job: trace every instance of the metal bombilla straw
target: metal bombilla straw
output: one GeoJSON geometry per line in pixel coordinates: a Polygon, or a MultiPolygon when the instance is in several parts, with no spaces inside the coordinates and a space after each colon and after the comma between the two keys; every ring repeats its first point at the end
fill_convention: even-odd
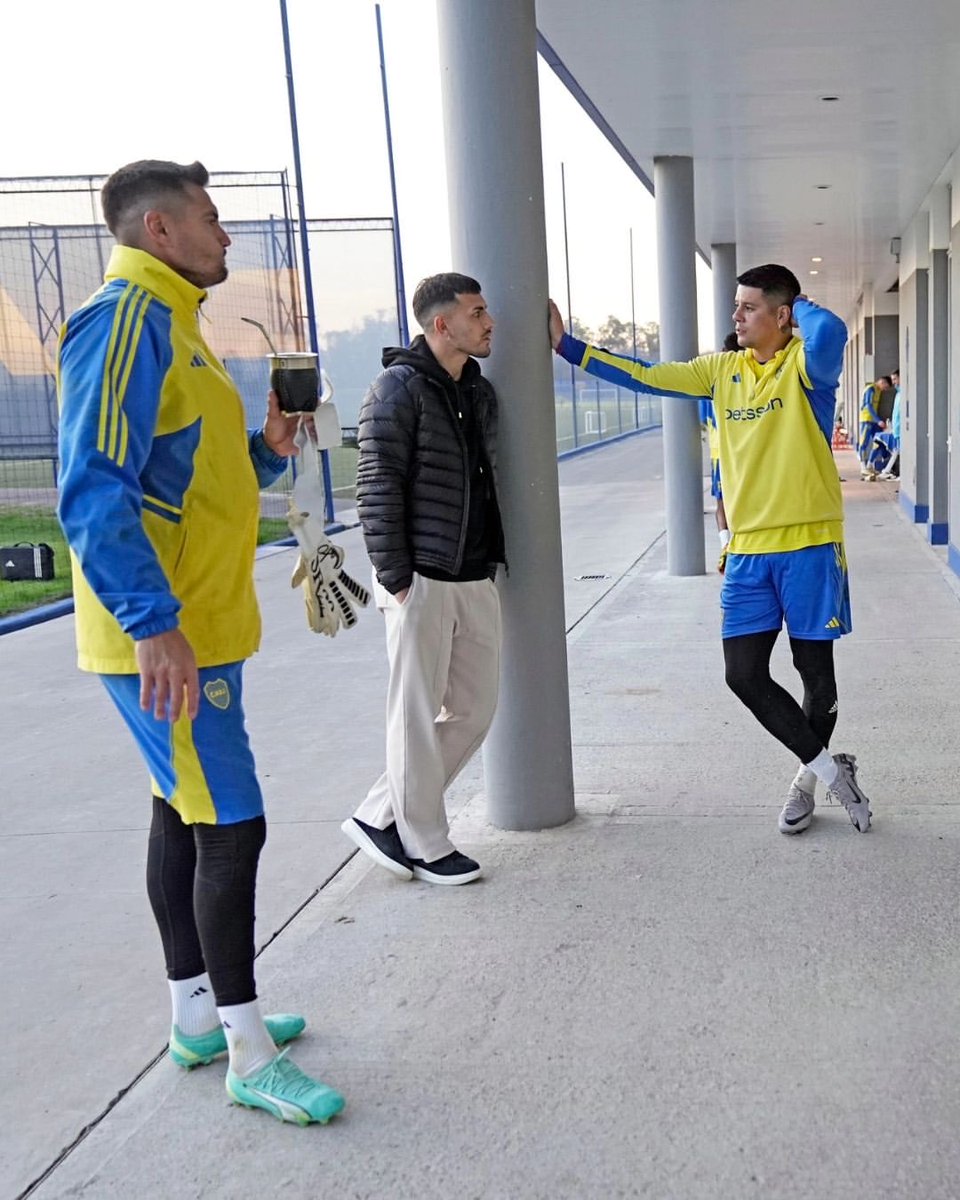
{"type": "Polygon", "coordinates": [[[273,343],[265,327],[259,322],[251,318],[241,317],[241,320],[254,326],[260,330],[264,337],[273,355],[279,357],[279,353],[273,343]]]}

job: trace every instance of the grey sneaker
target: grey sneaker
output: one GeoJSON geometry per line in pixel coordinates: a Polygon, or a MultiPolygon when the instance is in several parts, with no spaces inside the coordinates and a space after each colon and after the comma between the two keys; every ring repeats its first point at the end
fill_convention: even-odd
{"type": "Polygon", "coordinates": [[[832,756],[839,769],[839,775],[833,786],[827,789],[827,800],[841,803],[847,812],[853,825],[862,833],[869,830],[871,815],[868,799],[858,785],[856,780],[857,772],[855,756],[841,753],[832,756]]]}
{"type": "Polygon", "coordinates": [[[787,834],[795,834],[804,830],[810,825],[815,806],[815,799],[814,794],[801,788],[795,780],[790,787],[787,799],[780,814],[778,823],[780,832],[787,834]]]}

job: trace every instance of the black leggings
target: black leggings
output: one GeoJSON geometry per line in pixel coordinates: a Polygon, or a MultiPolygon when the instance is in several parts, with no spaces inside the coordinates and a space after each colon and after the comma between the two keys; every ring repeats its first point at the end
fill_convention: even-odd
{"type": "Polygon", "coordinates": [[[154,796],[147,860],[147,891],[163,944],[168,979],[189,979],[206,971],[210,977],[217,1005],[236,1005],[257,999],[254,977],[254,932],[256,877],[259,855],[266,838],[265,818],[259,817],[226,825],[184,824],[176,810],[161,798],[154,796]]]}
{"type": "Polygon", "coordinates": [[[832,640],[803,640],[790,638],[793,661],[803,682],[804,692],[802,708],[770,675],[769,665],[778,630],[727,639],[723,641],[727,684],[767,730],[804,763],[810,763],[829,744],[838,716],[836,679],[834,669],[832,640]]]}

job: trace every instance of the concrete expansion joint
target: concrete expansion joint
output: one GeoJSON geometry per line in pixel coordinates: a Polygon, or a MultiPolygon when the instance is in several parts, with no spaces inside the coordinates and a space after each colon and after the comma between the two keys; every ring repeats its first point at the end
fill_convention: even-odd
{"type": "MultiPolygon", "coordinates": [[[[581,634],[584,628],[593,622],[587,618],[595,617],[597,610],[611,595],[614,591],[635,574],[636,570],[649,553],[658,546],[665,536],[667,530],[663,529],[628,566],[600,595],[578,618],[567,627],[566,632],[568,638],[577,629],[581,634]]],[[[587,576],[575,577],[579,579],[605,579],[611,576],[587,576]]]]}

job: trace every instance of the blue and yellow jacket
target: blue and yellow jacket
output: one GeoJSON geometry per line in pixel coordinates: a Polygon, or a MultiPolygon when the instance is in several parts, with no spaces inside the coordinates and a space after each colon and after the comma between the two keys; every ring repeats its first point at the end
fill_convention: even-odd
{"type": "Polygon", "coordinates": [[[98,673],[137,673],[134,642],[180,626],[202,667],[238,661],[251,655],[259,645],[260,620],[252,576],[259,512],[259,487],[275,479],[287,463],[266,446],[261,433],[247,431],[241,398],[225,370],[201,337],[197,313],[206,294],[147,252],[115,246],[100,290],[68,319],[61,332],[58,359],[61,467],[58,514],[71,549],[79,666],[98,673]]]}
{"type": "Polygon", "coordinates": [[[842,541],[843,515],[839,481],[830,443],[846,330],[842,320],[805,298],[796,300],[793,309],[800,332],[767,363],[758,363],[751,349],[703,355],[688,362],[651,364],[610,353],[564,335],[556,349],[566,360],[605,380],[638,391],[679,398],[711,400],[717,424],[720,470],[726,514],[732,534],[731,553],[770,553],[842,541]]]}
{"type": "Polygon", "coordinates": [[[883,389],[876,383],[869,383],[863,392],[859,414],[859,421],[860,425],[869,424],[879,424],[881,420],[879,413],[879,402],[883,389]]]}

